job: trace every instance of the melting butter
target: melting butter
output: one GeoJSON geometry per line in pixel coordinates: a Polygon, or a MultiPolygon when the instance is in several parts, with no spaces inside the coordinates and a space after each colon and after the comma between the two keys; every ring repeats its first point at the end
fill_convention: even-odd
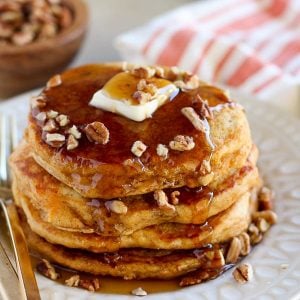
{"type": "Polygon", "coordinates": [[[105,84],[103,88],[95,93],[89,104],[92,106],[118,114],[135,121],[142,121],[148,118],[152,117],[152,115],[157,109],[168,101],[170,101],[178,94],[179,90],[174,84],[167,80],[153,77],[147,80],[150,83],[154,84],[157,88],[157,92],[155,96],[146,103],[140,103],[135,99],[132,96],[137,89],[137,84],[141,79],[134,76],[126,72],[121,72],[113,77],[105,84]]]}

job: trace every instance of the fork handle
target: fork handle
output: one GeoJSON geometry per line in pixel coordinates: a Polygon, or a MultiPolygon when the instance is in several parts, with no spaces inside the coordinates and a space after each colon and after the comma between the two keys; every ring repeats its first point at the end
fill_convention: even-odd
{"type": "Polygon", "coordinates": [[[0,293],[1,299],[5,300],[18,299],[19,297],[19,291],[17,287],[19,286],[18,278],[16,273],[12,266],[10,261],[6,254],[6,253],[1,243],[0,244],[0,266],[1,270],[0,275],[0,293]]]}
{"type": "Polygon", "coordinates": [[[25,237],[19,222],[19,219],[15,205],[12,202],[5,204],[1,200],[0,204],[1,203],[8,226],[12,241],[14,252],[16,258],[18,275],[21,286],[22,295],[24,299],[29,300],[41,300],[40,296],[34,273],[32,267],[25,237]]]}

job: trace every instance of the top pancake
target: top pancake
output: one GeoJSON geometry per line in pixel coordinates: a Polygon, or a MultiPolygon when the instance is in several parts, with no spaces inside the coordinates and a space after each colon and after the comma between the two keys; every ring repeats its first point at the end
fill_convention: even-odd
{"type": "Polygon", "coordinates": [[[116,74],[122,71],[120,65],[112,64],[90,65],[67,71],[61,75],[62,81],[61,85],[42,91],[47,101],[46,107],[33,109],[30,115],[28,129],[26,135],[27,140],[32,147],[35,160],[52,175],[77,191],[82,195],[89,198],[95,197],[108,199],[141,194],[160,189],[184,186],[194,187],[204,185],[215,186],[244,165],[251,150],[252,143],[247,120],[241,107],[234,105],[229,105],[229,100],[222,90],[215,87],[203,84],[200,88],[191,92],[181,92],[171,101],[162,106],[154,113],[153,117],[142,122],[135,122],[119,115],[89,106],[89,102],[95,92],[102,88],[105,83],[116,74]],[[65,128],[65,133],[71,125],[76,125],[82,131],[86,125],[95,121],[100,121],[109,129],[110,139],[106,145],[95,144],[89,141],[84,134],[80,140],[78,148],[68,151],[65,146],[58,148],[52,147],[44,142],[41,123],[34,118],[39,112],[53,110],[66,115],[70,118],[70,126],[65,128]],[[215,151],[211,149],[204,133],[197,131],[186,117],[182,115],[181,108],[195,106],[194,101],[197,94],[207,101],[213,109],[214,118],[209,120],[210,130],[210,136],[215,146],[215,151]],[[158,144],[167,144],[178,135],[185,135],[193,137],[195,144],[195,148],[189,151],[182,152],[170,150],[168,159],[164,160],[156,154],[156,148],[158,144]],[[131,151],[131,146],[138,139],[149,147],[139,159],[131,151]],[[201,165],[204,159],[209,161],[212,153],[211,172],[203,172],[201,165]]]}

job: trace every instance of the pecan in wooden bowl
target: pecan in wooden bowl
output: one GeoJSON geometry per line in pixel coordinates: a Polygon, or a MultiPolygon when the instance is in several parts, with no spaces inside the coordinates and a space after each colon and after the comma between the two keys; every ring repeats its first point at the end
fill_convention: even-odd
{"type": "Polygon", "coordinates": [[[78,51],[81,45],[87,29],[88,19],[88,12],[87,7],[83,0],[4,0],[0,2],[0,98],[8,97],[21,92],[44,84],[50,76],[60,72],[70,63],[78,51]]]}

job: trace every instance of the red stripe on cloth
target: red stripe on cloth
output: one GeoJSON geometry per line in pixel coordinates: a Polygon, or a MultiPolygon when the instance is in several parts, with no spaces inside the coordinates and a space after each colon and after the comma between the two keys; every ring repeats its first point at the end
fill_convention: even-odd
{"type": "Polygon", "coordinates": [[[195,29],[189,28],[184,28],[174,32],[171,37],[167,42],[166,40],[166,45],[164,49],[162,51],[157,58],[156,63],[158,64],[162,64],[168,66],[172,66],[177,65],[182,55],[188,46],[189,42],[192,40],[196,33],[195,29]]]}
{"type": "Polygon", "coordinates": [[[163,32],[164,28],[165,27],[160,27],[156,29],[153,33],[149,39],[146,43],[142,50],[142,54],[144,54],[145,55],[149,50],[156,38],[163,32]]]}
{"type": "Polygon", "coordinates": [[[280,66],[282,66],[292,59],[292,58],[300,53],[300,42],[299,37],[298,39],[290,42],[283,48],[277,56],[272,59],[272,62],[277,65],[280,66]]]}
{"type": "MultiPolygon", "coordinates": [[[[212,19],[216,17],[219,17],[227,13],[232,8],[244,2],[253,1],[251,0],[237,0],[228,5],[224,5],[219,9],[210,13],[210,14],[201,17],[197,19],[196,20],[200,22],[204,22],[212,19]]],[[[168,27],[165,25],[163,25],[153,32],[153,33],[147,42],[146,42],[144,48],[143,46],[142,54],[147,54],[149,50],[155,41],[168,27]]]]}
{"type": "Polygon", "coordinates": [[[216,66],[215,69],[212,82],[216,82],[218,78],[219,74],[227,61],[228,61],[231,56],[234,52],[236,48],[236,45],[233,45],[229,47],[222,58],[221,59],[216,66]]]}
{"type": "Polygon", "coordinates": [[[252,92],[255,94],[259,93],[260,92],[272,83],[277,80],[281,77],[281,73],[280,75],[276,75],[268,79],[254,89],[253,90],[252,92]]]}
{"type": "Polygon", "coordinates": [[[245,16],[240,19],[236,20],[217,30],[215,31],[219,34],[226,33],[238,30],[246,30],[260,25],[275,17],[278,17],[284,12],[288,5],[288,1],[284,0],[273,0],[272,2],[267,9],[260,11],[256,11],[251,14],[250,15],[245,17],[245,16]]]}
{"type": "Polygon", "coordinates": [[[205,56],[209,50],[213,45],[216,41],[215,39],[212,39],[208,40],[202,51],[200,54],[198,59],[194,66],[192,73],[196,74],[197,72],[198,74],[198,69],[199,69],[203,61],[205,56]]]}
{"type": "Polygon", "coordinates": [[[226,82],[229,85],[236,87],[240,85],[245,82],[248,78],[258,71],[263,68],[264,64],[257,58],[255,56],[251,56],[247,58],[246,58],[238,68],[233,74],[226,82]]]}

